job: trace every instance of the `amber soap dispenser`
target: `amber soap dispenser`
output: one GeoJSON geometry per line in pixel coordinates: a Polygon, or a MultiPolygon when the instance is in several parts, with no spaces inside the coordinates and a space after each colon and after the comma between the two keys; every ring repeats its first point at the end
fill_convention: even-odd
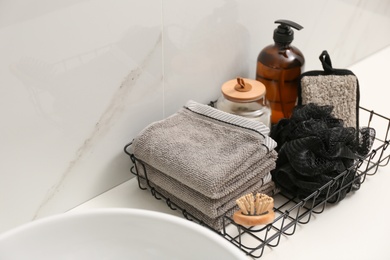
{"type": "Polygon", "coordinates": [[[304,67],[304,57],[301,51],[297,48],[291,45],[294,38],[294,32],[292,28],[300,30],[304,27],[294,22],[287,20],[278,20],[274,22],[280,25],[275,29],[273,34],[274,43],[266,47],[259,53],[257,61],[256,80],[262,82],[266,87],[266,97],[269,103],[271,110],[271,123],[275,124],[281,119],[290,117],[297,100],[299,79],[304,67]]]}

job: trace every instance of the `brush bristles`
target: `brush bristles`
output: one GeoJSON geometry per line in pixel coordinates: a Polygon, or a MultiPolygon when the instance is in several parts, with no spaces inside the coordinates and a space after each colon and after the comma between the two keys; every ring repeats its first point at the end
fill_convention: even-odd
{"type": "Polygon", "coordinates": [[[245,195],[236,200],[237,205],[238,205],[241,210],[242,214],[247,215],[252,215],[254,216],[263,214],[267,212],[270,205],[273,201],[273,198],[269,197],[268,195],[264,194],[257,193],[255,196],[251,193],[246,195],[245,195]]]}

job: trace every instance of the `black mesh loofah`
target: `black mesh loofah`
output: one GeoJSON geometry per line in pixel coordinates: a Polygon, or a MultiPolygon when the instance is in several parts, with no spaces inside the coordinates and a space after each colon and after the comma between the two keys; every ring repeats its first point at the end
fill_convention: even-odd
{"type": "MultiPolygon", "coordinates": [[[[278,144],[277,150],[279,155],[276,164],[276,168],[272,172],[274,182],[283,190],[291,194],[300,198],[305,198],[346,170],[353,165],[358,158],[368,153],[371,148],[374,139],[375,131],[371,128],[365,128],[357,132],[355,128],[351,127],[344,127],[342,120],[332,116],[332,106],[318,106],[312,103],[302,106],[296,107],[290,119],[282,119],[272,128],[271,136],[278,144]]],[[[329,191],[328,197],[346,183],[350,183],[350,185],[339,192],[339,196],[334,196],[328,201],[332,202],[343,199],[348,192],[352,189],[353,183],[356,173],[353,171],[349,171],[345,178],[338,179],[328,190],[326,189],[319,194],[318,199],[324,199],[329,191]]]]}

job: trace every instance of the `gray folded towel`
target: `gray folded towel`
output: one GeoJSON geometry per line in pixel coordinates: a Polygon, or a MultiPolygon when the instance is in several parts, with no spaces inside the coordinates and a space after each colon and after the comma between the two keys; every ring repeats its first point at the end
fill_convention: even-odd
{"type": "MultiPolygon", "coordinates": [[[[248,169],[252,173],[256,173],[255,177],[249,180],[243,185],[238,187],[223,197],[218,199],[212,199],[172,178],[152,167],[144,163],[145,168],[148,180],[161,188],[178,197],[183,201],[191,205],[204,214],[211,218],[215,218],[226,213],[226,211],[235,205],[235,200],[244,195],[257,190],[261,189],[261,187],[271,181],[270,175],[270,171],[275,168],[276,164],[275,163],[276,153],[274,150],[265,158],[248,169]]],[[[139,176],[145,176],[143,171],[144,167],[137,167],[139,176]]],[[[229,186],[226,190],[230,190],[229,186]]]]}
{"type": "MultiPolygon", "coordinates": [[[[164,196],[170,199],[170,201],[174,203],[183,209],[197,219],[204,222],[205,224],[209,226],[215,230],[221,230],[223,227],[223,222],[224,216],[232,217],[235,211],[239,210],[239,208],[236,204],[229,209],[226,210],[225,214],[215,218],[212,218],[203,213],[196,208],[180,199],[175,195],[163,189],[152,183],[150,183],[154,189],[164,196]]],[[[251,192],[256,193],[262,193],[267,195],[272,196],[277,192],[274,182],[270,180],[270,182],[262,186],[258,189],[252,191],[248,191],[247,194],[251,192]]],[[[145,180],[140,179],[140,181],[143,185],[147,185],[146,184],[145,180]]],[[[228,224],[230,223],[225,223],[228,224]]]]}
{"type": "Polygon", "coordinates": [[[198,192],[212,199],[220,199],[244,184],[257,175],[247,169],[261,160],[276,147],[276,142],[267,136],[269,129],[259,122],[252,121],[245,118],[229,114],[211,107],[190,101],[186,106],[168,118],[154,123],[145,128],[133,141],[131,148],[136,158],[198,192]]]}

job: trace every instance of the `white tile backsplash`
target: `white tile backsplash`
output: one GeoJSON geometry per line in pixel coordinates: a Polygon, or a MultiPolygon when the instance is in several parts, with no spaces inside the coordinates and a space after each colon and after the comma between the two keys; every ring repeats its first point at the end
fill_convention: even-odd
{"type": "Polygon", "coordinates": [[[0,179],[0,232],[37,218],[68,210],[132,177],[129,171],[130,161],[123,152],[123,146],[148,124],[172,114],[189,99],[205,103],[218,97],[221,83],[237,76],[254,77],[257,56],[261,49],[271,43],[276,19],[290,19],[304,26],[303,30],[296,32],[293,44],[304,53],[306,60],[305,70],[320,69],[319,55],[323,49],[329,50],[334,67],[344,68],[390,44],[390,34],[386,33],[390,24],[390,3],[386,0],[365,1],[351,0],[294,1],[280,0],[273,1],[255,0],[242,1],[228,0],[205,1],[151,0],[140,1],[124,0],[67,1],[63,0],[47,1],[5,0],[0,2],[0,115],[2,119],[0,179]]]}

